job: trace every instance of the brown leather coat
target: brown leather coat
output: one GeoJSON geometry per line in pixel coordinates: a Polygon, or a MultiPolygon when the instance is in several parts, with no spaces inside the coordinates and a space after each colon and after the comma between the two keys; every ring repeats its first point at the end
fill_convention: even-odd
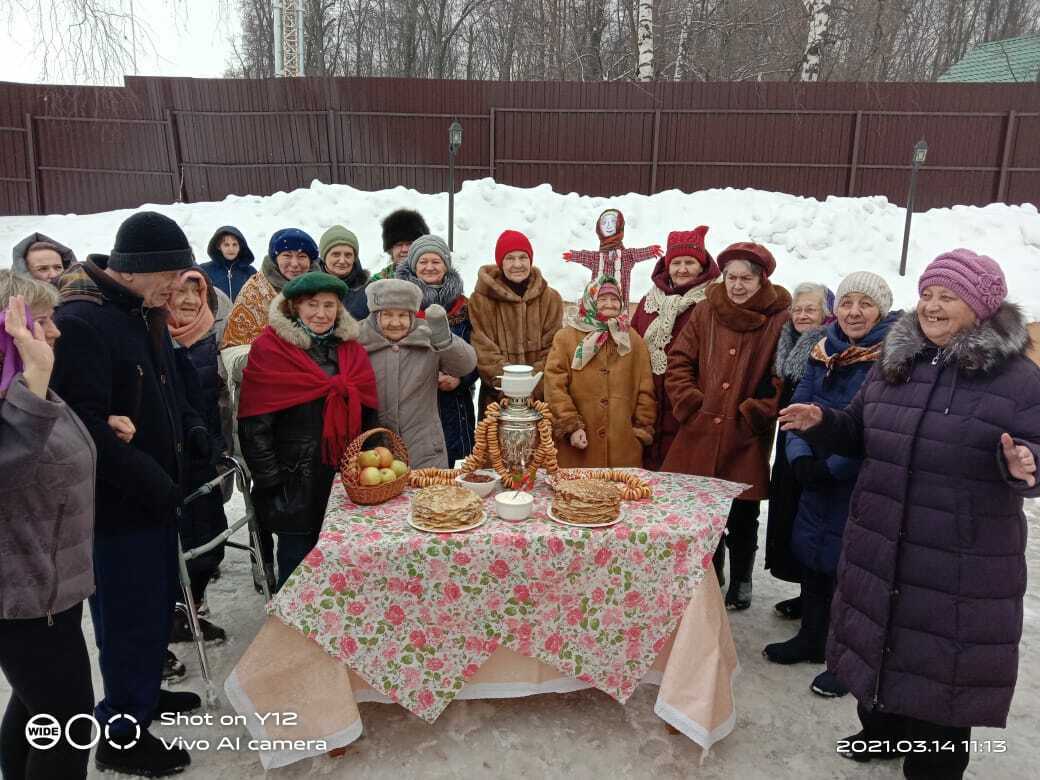
{"type": "MultiPolygon", "coordinates": [[[[501,375],[504,366],[510,364],[532,365],[536,373],[543,370],[554,337],[562,324],[563,308],[560,295],[548,285],[538,268],[533,266],[527,288],[522,298],[506,285],[502,271],[497,265],[486,265],[480,269],[475,289],[469,300],[469,315],[472,328],[471,343],[476,351],[481,382],[478,410],[481,414],[488,403],[498,400],[500,395],[494,388],[496,376],[501,375]]],[[[544,382],[535,389],[534,397],[542,400],[544,382]]]]}
{"type": "Polygon", "coordinates": [[[742,306],[731,302],[722,283],[711,287],[705,301],[698,305],[669,354],[665,383],[674,414],[681,426],[661,470],[720,478],[752,485],[738,498],[757,501],[768,497],[769,464],[782,383],[773,373],[775,351],[783,325],[789,318],[790,295],[787,290],[766,281],[760,290],[742,306]]]}

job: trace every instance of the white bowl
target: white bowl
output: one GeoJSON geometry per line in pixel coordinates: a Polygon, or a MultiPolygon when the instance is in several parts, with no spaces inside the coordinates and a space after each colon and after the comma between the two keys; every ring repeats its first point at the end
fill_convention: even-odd
{"type": "Polygon", "coordinates": [[[492,479],[486,482],[467,482],[460,474],[455,480],[458,484],[474,492],[479,496],[483,498],[489,495],[501,486],[501,478],[493,469],[475,470],[473,473],[491,477],[492,479]]]}
{"type": "Polygon", "coordinates": [[[533,495],[526,492],[509,490],[495,495],[495,505],[498,516],[503,520],[512,521],[518,521],[526,519],[530,516],[533,506],[533,495]]]}

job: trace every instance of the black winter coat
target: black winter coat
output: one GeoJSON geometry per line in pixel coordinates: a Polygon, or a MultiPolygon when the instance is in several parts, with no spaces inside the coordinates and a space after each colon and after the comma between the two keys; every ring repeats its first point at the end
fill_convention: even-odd
{"type": "Polygon", "coordinates": [[[1026,579],[1024,497],[1040,496],[1040,484],[1032,488],[1008,476],[999,438],[1006,432],[1040,458],[1040,369],[1025,357],[1029,339],[1021,310],[1005,303],[993,318],[960,335],[940,351],[926,340],[912,311],[894,324],[885,340],[882,357],[846,410],[825,409],[823,423],[801,435],[840,454],[865,457],[851,501],[838,569],[827,655],[828,666],[865,707],[949,726],[1004,726],[1016,681],[1026,579]]]}
{"type": "MultiPolygon", "coordinates": [[[[438,391],[438,407],[447,450],[449,468],[454,468],[457,460],[466,458],[472,451],[475,443],[476,417],[474,403],[474,389],[479,376],[479,371],[475,370],[460,378],[460,384],[452,391],[438,391]]],[[[450,328],[453,334],[460,337],[468,344],[471,340],[472,327],[468,314],[468,307],[464,304],[449,312],[450,328]]]]}
{"type": "MultiPolygon", "coordinates": [[[[239,442],[254,485],[253,500],[259,522],[264,529],[278,533],[312,533],[321,530],[336,470],[323,462],[321,447],[325,398],[318,399],[273,413],[239,419],[239,442]]],[[[336,352],[340,340],[333,339],[324,344],[316,344],[292,324],[283,312],[276,312],[275,305],[284,301],[280,295],[272,306],[269,324],[278,336],[302,348],[329,377],[338,374],[336,352]]],[[[341,339],[357,337],[357,324],[350,318],[340,317],[335,332],[341,339]]],[[[362,429],[368,429],[379,425],[375,411],[362,406],[362,429]]]]}
{"type": "MultiPolygon", "coordinates": [[[[217,359],[215,335],[211,334],[187,348],[175,347],[175,354],[188,403],[200,413],[205,423],[210,442],[209,457],[188,457],[185,493],[192,491],[217,476],[216,460],[225,449],[218,401],[220,380],[215,365],[210,364],[217,359]]],[[[186,550],[203,545],[216,537],[228,527],[223,505],[223,493],[218,489],[184,506],[179,522],[179,529],[182,547],[186,550]]],[[[211,575],[224,557],[223,545],[188,562],[187,566],[192,578],[211,575]]]]}
{"type": "Polygon", "coordinates": [[[108,257],[95,255],[65,274],[61,286],[62,302],[54,318],[62,334],[55,347],[55,364],[51,386],[80,417],[94,441],[98,451],[95,523],[98,531],[158,522],[173,522],[186,479],[186,440],[191,429],[205,427],[199,415],[188,404],[175,361],[172,341],[167,329],[164,309],[144,309],[142,300],[103,272],[108,257]],[[131,444],[122,443],[106,423],[110,415],[128,416],[137,429],[131,444]]]}
{"type": "MultiPolygon", "coordinates": [[[[802,566],[795,556],[791,544],[792,530],[802,490],[786,457],[785,447],[788,432],[778,431],[775,455],[770,477],[765,556],[765,567],[775,578],[790,582],[802,582],[802,566]]],[[[773,370],[784,382],[780,395],[780,410],[789,405],[798,383],[806,369],[811,348],[824,336],[822,326],[799,335],[790,321],[782,329],[773,370]]]]}

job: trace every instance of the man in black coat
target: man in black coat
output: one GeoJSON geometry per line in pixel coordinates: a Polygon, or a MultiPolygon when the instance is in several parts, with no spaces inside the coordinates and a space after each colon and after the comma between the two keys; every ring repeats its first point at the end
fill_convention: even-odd
{"type": "Polygon", "coordinates": [[[103,728],[109,722],[114,746],[102,735],[95,758],[99,769],[158,777],[180,771],[191,762],[187,750],[167,748],[146,729],[163,712],[188,712],[202,705],[198,696],[189,692],[173,693],[159,688],[178,590],[177,525],[188,452],[204,457],[211,446],[202,421],[185,400],[184,389],[176,368],[164,307],[176,285],[180,272],[192,265],[192,251],[182,230],[171,219],[151,211],[132,215],[120,226],[111,255],[93,255],[64,274],[60,284],[62,303],[54,319],[63,334],[56,347],[53,387],[85,423],[98,449],[94,551],[96,593],[90,600],[105,694],[94,711],[103,728]],[[137,430],[129,445],[117,437],[106,421],[111,415],[129,416],[137,430]]]}

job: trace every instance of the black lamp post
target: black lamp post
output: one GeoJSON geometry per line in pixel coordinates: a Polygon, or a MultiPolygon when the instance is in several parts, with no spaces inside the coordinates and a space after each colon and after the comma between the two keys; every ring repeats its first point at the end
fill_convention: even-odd
{"type": "Polygon", "coordinates": [[[917,173],[926,160],[928,148],[926,141],[922,139],[913,147],[912,168],[906,212],[906,216],[900,264],[900,275],[905,276],[910,229],[913,210],[913,204],[917,173]]]}
{"type": "Polygon", "coordinates": [[[462,144],[463,132],[462,126],[458,120],[454,120],[449,128],[449,177],[450,183],[448,191],[449,199],[449,215],[448,240],[449,250],[453,250],[453,227],[455,180],[454,165],[456,155],[462,144]]]}

